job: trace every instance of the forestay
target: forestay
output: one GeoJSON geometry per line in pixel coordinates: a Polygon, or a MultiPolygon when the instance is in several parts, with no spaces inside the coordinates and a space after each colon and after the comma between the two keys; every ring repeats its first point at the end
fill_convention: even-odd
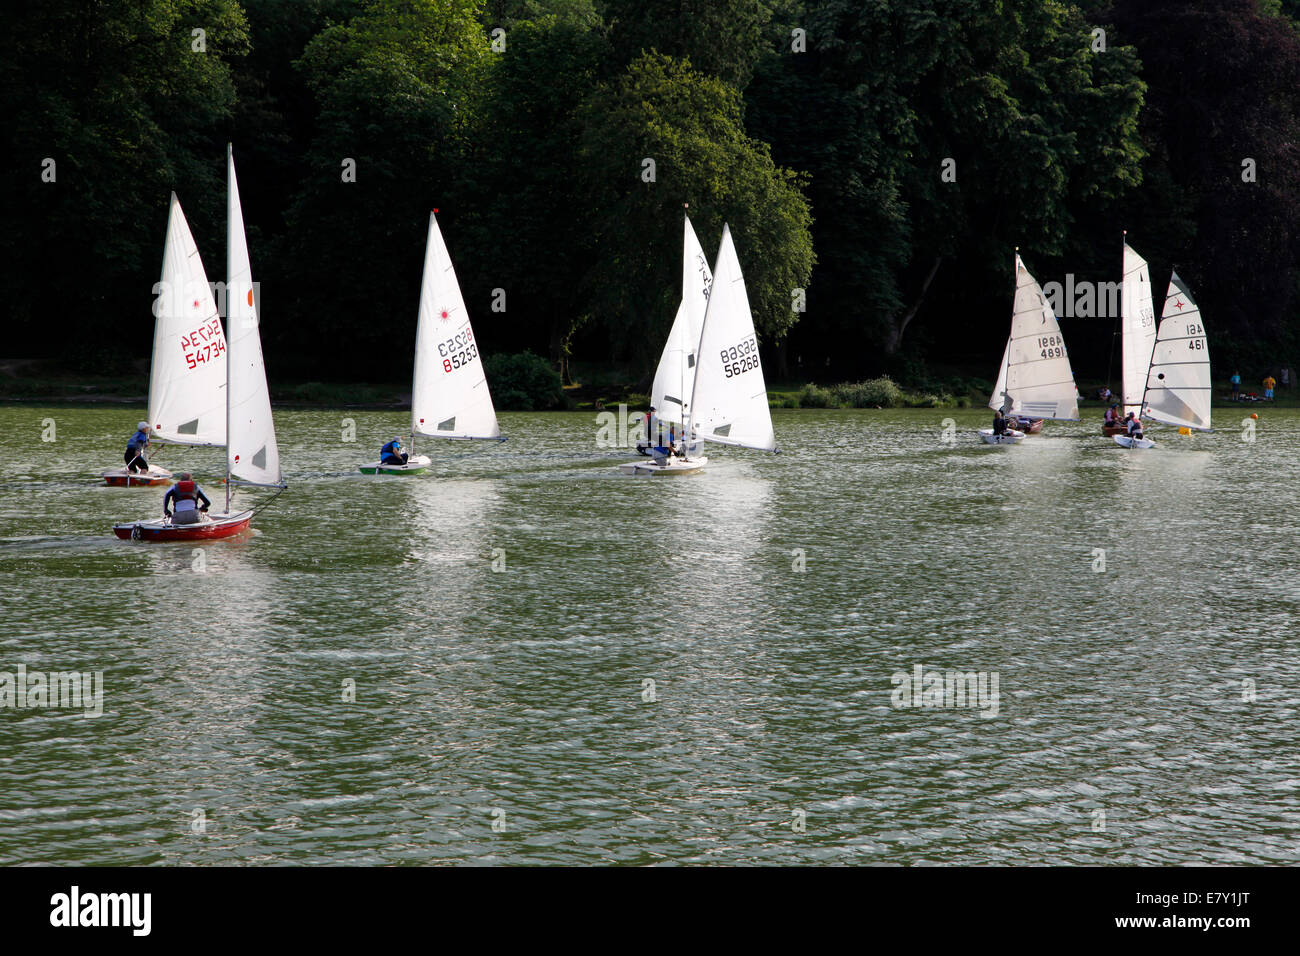
{"type": "Polygon", "coordinates": [[[1010,335],[1005,347],[997,384],[989,403],[990,408],[1006,407],[1008,413],[1037,419],[1078,420],[1077,392],[1070,363],[1058,322],[1039,285],[1029,272],[1017,252],[1015,260],[1017,282],[1010,335]]]}
{"type": "Polygon", "coordinates": [[[252,276],[232,152],[228,146],[228,263],[227,302],[229,353],[229,439],[227,447],[227,470],[231,476],[249,484],[281,486],[283,482],[260,339],[252,276]]]}
{"type": "Polygon", "coordinates": [[[1174,272],[1171,278],[1146,385],[1147,414],[1153,419],[1173,425],[1202,430],[1210,430],[1212,391],[1209,354],[1205,330],[1198,308],[1185,284],[1174,272]]]}
{"type": "Polygon", "coordinates": [[[458,439],[498,439],[500,432],[477,344],[450,257],[433,213],[430,217],[418,316],[412,407],[412,432],[416,435],[458,439]]]}
{"type": "Polygon", "coordinates": [[[162,273],[155,306],[156,319],[150,385],[148,418],[153,435],[163,441],[183,444],[221,446],[226,442],[226,412],[227,344],[214,299],[192,234],[175,193],[171,197],[162,273]]]}
{"type": "Polygon", "coordinates": [[[693,390],[694,404],[691,415],[694,430],[700,439],[775,452],[776,444],[754,325],[741,270],[729,228],[725,224],[705,315],[693,390]]]}
{"type": "Polygon", "coordinates": [[[712,273],[689,219],[685,217],[682,274],[682,297],[653,381],[651,399],[657,418],[663,421],[685,424],[687,407],[691,400],[690,390],[694,387],[696,357],[712,280],[712,273]]]}
{"type": "Polygon", "coordinates": [[[1130,411],[1141,414],[1156,333],[1148,263],[1125,242],[1124,247],[1122,293],[1122,323],[1123,410],[1126,415],[1130,411]]]}

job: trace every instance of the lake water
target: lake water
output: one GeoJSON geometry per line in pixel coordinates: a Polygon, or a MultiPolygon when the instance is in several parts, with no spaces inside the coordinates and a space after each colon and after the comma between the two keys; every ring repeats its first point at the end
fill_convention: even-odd
{"type": "MultiPolygon", "coordinates": [[[[1300,698],[1299,414],[1263,408],[1253,442],[1238,424],[1249,409],[1216,410],[1217,433],[1182,437],[1157,430],[1158,449],[1131,453],[1100,437],[1095,423],[1054,423],[1016,448],[986,448],[973,433],[989,416],[981,411],[776,411],[782,456],[719,448],[698,476],[646,479],[616,473],[628,451],[598,447],[595,414],[502,414],[504,445],[440,443],[426,478],[361,477],[355,467],[406,426],[405,412],[276,412],[289,490],[256,518],[254,535],[198,547],[116,541],[113,522],[160,513],[163,490],[97,487],[98,471],[117,466],[140,409],[0,407],[0,672],[102,672],[102,716],[66,708],[0,708],[0,863],[226,864],[645,863],[1137,864],[1278,863],[1300,861],[1300,698]],[[949,670],[976,674],[972,695],[910,696],[918,665],[918,687],[949,670]]],[[[166,449],[155,461],[192,471],[220,506],[220,451],[166,449]]]]}

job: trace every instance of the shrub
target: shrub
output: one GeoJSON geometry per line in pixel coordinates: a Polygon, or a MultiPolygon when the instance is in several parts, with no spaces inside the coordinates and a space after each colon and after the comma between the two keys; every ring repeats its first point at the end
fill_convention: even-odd
{"type": "Polygon", "coordinates": [[[483,359],[485,374],[497,409],[524,411],[552,409],[562,407],[565,403],[560,374],[546,360],[530,352],[490,355],[483,359]]]}
{"type": "Polygon", "coordinates": [[[837,402],[857,408],[869,408],[873,407],[892,408],[901,407],[906,404],[906,397],[902,389],[888,376],[881,377],[858,383],[849,383],[835,386],[832,393],[837,402]]]}
{"type": "Polygon", "coordinates": [[[835,397],[830,390],[819,387],[812,383],[804,385],[798,394],[796,407],[807,408],[827,408],[834,407],[837,403],[835,397]]]}

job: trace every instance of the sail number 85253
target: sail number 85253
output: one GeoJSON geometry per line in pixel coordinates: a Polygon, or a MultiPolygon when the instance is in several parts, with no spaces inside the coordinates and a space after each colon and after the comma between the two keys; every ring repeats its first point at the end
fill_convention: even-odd
{"type": "Polygon", "coordinates": [[[758,349],[755,337],[751,335],[736,346],[720,350],[720,354],[726,378],[738,376],[752,369],[759,368],[759,362],[758,349]]]}
{"type": "Polygon", "coordinates": [[[477,357],[477,348],[472,339],[472,332],[468,328],[455,336],[439,344],[438,350],[443,359],[444,372],[451,372],[467,365],[477,357]]]}

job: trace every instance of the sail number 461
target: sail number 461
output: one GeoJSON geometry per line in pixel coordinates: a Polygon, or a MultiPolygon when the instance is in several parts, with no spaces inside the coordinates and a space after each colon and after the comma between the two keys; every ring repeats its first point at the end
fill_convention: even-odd
{"type": "Polygon", "coordinates": [[[751,335],[736,346],[720,350],[721,358],[726,378],[734,377],[759,367],[758,349],[755,337],[751,335]]]}
{"type": "Polygon", "coordinates": [[[1189,350],[1204,350],[1206,346],[1204,336],[1204,329],[1198,324],[1193,323],[1186,326],[1186,332],[1188,336],[1200,336],[1200,338],[1193,338],[1189,339],[1189,350]]]}

